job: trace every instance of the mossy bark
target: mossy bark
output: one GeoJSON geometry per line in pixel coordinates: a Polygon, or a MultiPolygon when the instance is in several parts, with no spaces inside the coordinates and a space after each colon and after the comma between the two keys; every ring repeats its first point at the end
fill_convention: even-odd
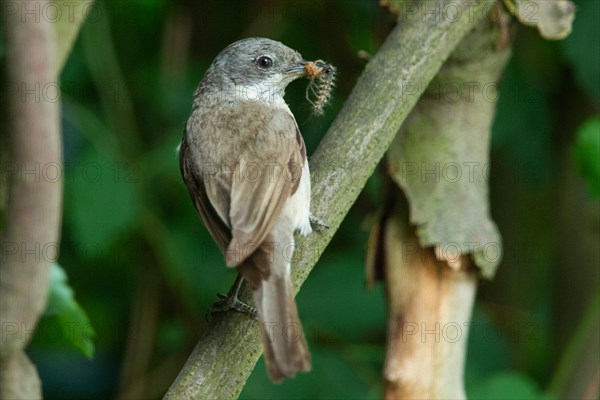
{"type": "Polygon", "coordinates": [[[391,205],[374,231],[378,234],[379,252],[371,251],[371,268],[382,268],[388,296],[388,342],[384,371],[386,399],[417,399],[466,398],[463,376],[471,315],[479,276],[492,277],[502,254],[499,234],[489,215],[488,189],[489,151],[491,129],[498,97],[498,82],[510,55],[508,48],[502,45],[502,25],[497,23],[503,15],[499,8],[491,13],[495,21],[483,20],[461,42],[439,72],[402,126],[388,152],[387,161],[392,197],[391,205]]]}

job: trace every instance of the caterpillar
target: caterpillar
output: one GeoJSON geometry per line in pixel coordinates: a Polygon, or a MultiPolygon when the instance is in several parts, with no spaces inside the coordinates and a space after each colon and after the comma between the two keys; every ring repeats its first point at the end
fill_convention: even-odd
{"type": "Polygon", "coordinates": [[[330,64],[328,64],[321,60],[317,60],[317,61],[306,64],[305,69],[305,74],[311,79],[306,90],[306,98],[313,107],[313,113],[317,115],[322,115],[324,106],[330,101],[334,86],[336,69],[330,64]],[[311,99],[311,95],[314,96],[314,100],[311,99]]]}

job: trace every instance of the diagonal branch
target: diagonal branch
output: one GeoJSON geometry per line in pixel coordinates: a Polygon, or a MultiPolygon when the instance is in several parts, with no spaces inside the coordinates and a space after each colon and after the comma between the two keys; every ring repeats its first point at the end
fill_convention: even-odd
{"type": "MultiPolygon", "coordinates": [[[[312,158],[310,163],[313,189],[312,212],[327,222],[331,228],[321,233],[298,239],[293,265],[293,278],[296,292],[305,280],[395,136],[402,123],[426,87],[458,43],[488,12],[495,2],[494,0],[439,0],[434,8],[426,12],[407,15],[391,33],[374,58],[369,62],[350,96],[312,158]],[[451,18],[443,13],[451,9],[454,13],[451,18]]],[[[227,313],[214,318],[164,399],[237,398],[262,351],[257,322],[237,313],[227,313]]],[[[246,292],[242,295],[250,299],[250,294],[246,292]]]]}

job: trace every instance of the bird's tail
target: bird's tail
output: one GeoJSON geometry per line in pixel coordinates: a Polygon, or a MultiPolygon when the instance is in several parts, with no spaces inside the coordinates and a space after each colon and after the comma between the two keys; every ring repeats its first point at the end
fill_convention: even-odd
{"type": "Polygon", "coordinates": [[[254,297],[259,319],[266,363],[269,375],[273,381],[278,382],[285,378],[294,376],[297,371],[309,371],[311,367],[311,358],[298,315],[297,308],[292,293],[291,283],[289,271],[289,263],[281,268],[273,265],[268,279],[262,281],[258,288],[254,289],[254,297]]]}

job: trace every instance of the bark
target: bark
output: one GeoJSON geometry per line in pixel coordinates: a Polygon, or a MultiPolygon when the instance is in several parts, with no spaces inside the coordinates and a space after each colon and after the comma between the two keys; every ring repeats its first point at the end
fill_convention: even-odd
{"type": "MultiPolygon", "coordinates": [[[[296,293],[306,278],[390,144],[404,120],[429,82],[464,35],[486,16],[494,1],[443,0],[439,3],[443,6],[450,5],[463,11],[458,18],[451,20],[432,13],[407,15],[405,20],[394,29],[373,59],[369,62],[350,96],[310,161],[313,191],[312,200],[312,212],[326,221],[331,228],[321,233],[298,239],[293,261],[293,281],[296,293]]],[[[262,351],[257,322],[237,313],[227,313],[214,318],[165,397],[173,399],[237,398],[262,351]]],[[[250,293],[246,289],[242,294],[242,299],[250,299],[250,293]]]]}
{"type": "Polygon", "coordinates": [[[52,19],[52,15],[44,12],[51,4],[46,1],[10,1],[3,6],[6,53],[6,72],[7,92],[5,98],[6,114],[2,128],[2,178],[3,186],[0,200],[3,216],[0,237],[1,260],[0,269],[0,316],[2,331],[0,346],[0,399],[41,398],[41,385],[35,368],[23,350],[33,335],[38,320],[46,305],[49,271],[58,254],[62,208],[62,145],[60,133],[60,91],[58,85],[58,73],[65,61],[84,15],[79,13],[82,17],[52,19]]]}
{"type": "Polygon", "coordinates": [[[496,22],[484,20],[465,37],[431,83],[403,125],[389,150],[387,158],[388,171],[392,179],[392,204],[385,213],[381,223],[373,231],[378,237],[370,242],[373,247],[377,243],[381,250],[370,250],[372,268],[383,268],[389,304],[388,329],[388,344],[384,371],[386,399],[413,399],[466,398],[463,379],[470,319],[476,291],[478,275],[492,277],[502,254],[499,234],[489,215],[487,176],[490,135],[497,98],[497,83],[510,55],[500,28],[504,16],[498,7],[492,14],[496,22]]]}
{"type": "Polygon", "coordinates": [[[386,286],[389,306],[387,351],[384,371],[386,399],[434,399],[438,398],[461,399],[466,398],[463,382],[463,375],[468,339],[468,325],[475,296],[477,277],[467,256],[461,256],[462,265],[460,271],[453,270],[443,261],[438,260],[432,249],[422,248],[416,236],[410,229],[406,219],[397,214],[385,224],[384,238],[386,286]]]}
{"type": "MultiPolygon", "coordinates": [[[[7,207],[2,236],[2,260],[0,282],[2,297],[0,305],[2,328],[2,340],[0,344],[1,378],[0,398],[41,398],[41,388],[37,372],[23,351],[32,336],[38,319],[45,308],[47,297],[49,269],[57,254],[59,237],[62,199],[62,180],[48,179],[50,173],[62,168],[62,146],[59,128],[59,103],[48,99],[44,94],[44,88],[57,83],[55,60],[54,33],[52,24],[42,17],[37,22],[32,18],[22,19],[19,13],[7,15],[5,27],[7,58],[7,80],[15,90],[10,91],[7,97],[10,124],[7,128],[10,161],[2,164],[9,166],[7,207]]],[[[15,2],[20,5],[26,2],[15,2]]]]}

